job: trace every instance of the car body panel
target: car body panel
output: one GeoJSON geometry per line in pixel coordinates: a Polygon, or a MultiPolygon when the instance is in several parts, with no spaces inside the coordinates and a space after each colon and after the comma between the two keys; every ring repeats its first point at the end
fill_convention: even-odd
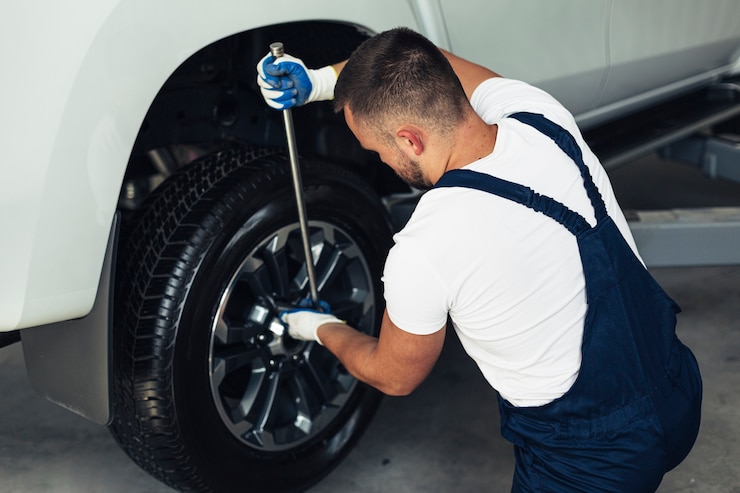
{"type": "Polygon", "coordinates": [[[128,158],[147,109],[170,74],[187,58],[205,46],[234,33],[276,23],[311,18],[340,19],[344,22],[366,22],[378,29],[388,29],[399,23],[417,27],[410,5],[387,0],[364,3],[324,1],[319,6],[298,1],[284,2],[279,9],[265,9],[258,3],[233,0],[218,2],[218,6],[198,1],[157,1],[134,0],[102,2],[80,0],[40,11],[30,3],[15,2],[13,16],[0,16],[0,42],[3,65],[18,74],[1,93],[2,122],[5,156],[0,183],[0,230],[7,232],[0,241],[0,330],[6,331],[85,316],[92,307],[100,275],[107,240],[128,158]]]}
{"type": "Polygon", "coordinates": [[[609,72],[606,85],[599,100],[600,107],[683,80],[688,80],[702,74],[711,74],[719,67],[728,67],[740,53],[740,5],[734,0],[714,0],[702,4],[702,8],[697,8],[697,2],[690,0],[653,0],[649,2],[637,0],[614,1],[610,8],[609,25],[609,72]]]}
{"type": "Polygon", "coordinates": [[[543,2],[536,0],[502,1],[493,2],[485,0],[464,2],[467,8],[461,9],[461,2],[454,0],[442,0],[453,52],[490,68],[503,76],[527,81],[553,94],[575,114],[586,112],[595,106],[607,67],[606,24],[608,9],[607,0],[577,0],[565,2],[543,2]],[[480,34],[471,37],[471,32],[480,34]]]}
{"type": "Polygon", "coordinates": [[[0,332],[82,317],[91,310],[99,284],[105,251],[128,159],[145,114],[165,81],[181,63],[204,47],[233,34],[272,25],[312,19],[354,24],[376,32],[404,24],[425,34],[436,43],[510,77],[526,80],[556,95],[583,123],[606,119],[632,107],[728,73],[740,43],[740,3],[729,0],[706,2],[579,0],[543,3],[536,0],[427,0],[352,2],[337,0],[309,2],[286,0],[272,10],[255,1],[223,0],[215,4],[194,0],[77,0],[61,3],[47,2],[43,9],[30,2],[2,0],[0,23],[0,61],[6,72],[0,97],[3,159],[0,175],[0,332]]]}

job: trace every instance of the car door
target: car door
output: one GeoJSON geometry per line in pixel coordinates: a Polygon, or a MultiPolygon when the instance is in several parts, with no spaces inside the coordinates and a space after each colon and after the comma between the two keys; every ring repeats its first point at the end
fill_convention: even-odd
{"type": "Polygon", "coordinates": [[[470,59],[488,67],[504,76],[529,82],[551,93],[576,115],[592,110],[600,95],[607,67],[606,24],[608,9],[608,0],[577,0],[559,1],[523,0],[440,0],[448,32],[451,50],[460,56],[470,59]]]}
{"type": "Polygon", "coordinates": [[[740,43],[740,3],[736,0],[709,0],[699,2],[695,0],[622,0],[611,2],[608,23],[609,56],[610,66],[603,94],[599,97],[598,106],[602,108],[618,105],[626,109],[631,98],[633,104],[643,104],[650,99],[657,100],[665,98],[672,94],[704,83],[725,73],[739,53],[740,43]]]}

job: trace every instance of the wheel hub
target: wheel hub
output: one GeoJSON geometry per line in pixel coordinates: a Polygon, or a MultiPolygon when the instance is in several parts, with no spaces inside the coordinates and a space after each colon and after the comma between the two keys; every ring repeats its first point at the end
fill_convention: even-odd
{"type": "Polygon", "coordinates": [[[251,309],[248,318],[250,322],[267,328],[258,335],[257,339],[259,343],[266,345],[270,353],[276,360],[289,359],[296,361],[300,360],[303,352],[308,344],[304,341],[299,341],[294,339],[288,334],[286,326],[280,320],[278,314],[268,307],[261,304],[254,304],[251,309]]]}

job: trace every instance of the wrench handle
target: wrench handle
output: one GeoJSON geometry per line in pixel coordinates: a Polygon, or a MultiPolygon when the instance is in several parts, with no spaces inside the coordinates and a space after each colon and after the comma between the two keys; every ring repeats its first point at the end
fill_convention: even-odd
{"type": "MultiPolygon", "coordinates": [[[[301,174],[298,155],[291,109],[282,110],[286,134],[292,174],[295,197],[298,210],[299,222],[306,266],[306,272],[308,279],[311,300],[316,308],[318,308],[319,299],[309,233],[308,221],[306,211],[301,174]]],[[[282,42],[275,42],[270,45],[270,53],[277,58],[284,56],[284,47],[282,42]]]]}

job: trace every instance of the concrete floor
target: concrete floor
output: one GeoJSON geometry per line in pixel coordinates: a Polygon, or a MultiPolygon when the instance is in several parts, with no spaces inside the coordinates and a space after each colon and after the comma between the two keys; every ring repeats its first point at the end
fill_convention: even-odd
{"type": "MultiPolygon", "coordinates": [[[[310,493],[425,493],[508,492],[514,463],[511,446],[499,436],[496,396],[461,349],[455,335],[449,338],[434,372],[412,396],[401,398],[386,398],[370,429],[344,463],[310,493]]],[[[0,349],[0,491],[4,493],[162,493],[172,491],[142,472],[120,451],[107,430],[58,407],[34,394],[27,381],[20,345],[0,349]]],[[[740,266],[719,267],[665,268],[652,270],[657,279],[683,308],[678,327],[679,337],[694,350],[702,370],[705,388],[702,429],[693,452],[678,468],[668,474],[658,492],[740,493],[740,320],[740,266]]],[[[682,194],[681,187],[697,185],[694,170],[680,170],[677,178],[665,183],[682,200],[695,200],[690,193],[682,194]]],[[[711,199],[740,203],[740,187],[721,183],[713,185],[711,199]]],[[[618,170],[613,175],[614,187],[632,193],[636,187],[633,171],[618,170]]],[[[664,206],[656,203],[634,207],[664,206]]],[[[629,198],[627,206],[639,198],[629,198]]],[[[652,164],[645,172],[654,172],[652,164]]]]}

